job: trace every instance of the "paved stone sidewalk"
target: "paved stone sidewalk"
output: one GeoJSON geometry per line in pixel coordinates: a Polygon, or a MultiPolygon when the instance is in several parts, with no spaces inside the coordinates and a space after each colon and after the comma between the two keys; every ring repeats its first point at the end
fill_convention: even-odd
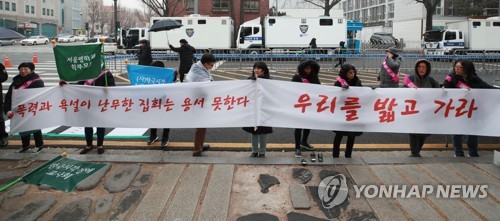
{"type": "Polygon", "coordinates": [[[482,151],[480,158],[454,158],[452,151],[428,151],[423,153],[424,159],[408,158],[408,151],[378,152],[354,152],[353,159],[332,159],[330,153],[323,152],[325,163],[311,163],[309,156],[305,157],[309,164],[304,166],[288,152],[268,152],[267,158],[250,159],[247,152],[207,152],[204,158],[192,158],[187,151],[163,151],[108,150],[105,155],[77,155],[75,149],[46,149],[42,154],[16,154],[11,150],[0,150],[0,185],[7,183],[65,150],[70,152],[69,158],[89,161],[106,162],[110,165],[79,184],[74,192],[66,193],[43,186],[21,183],[0,194],[0,220],[190,220],[359,220],[497,220],[500,215],[500,167],[493,165],[493,151],[482,151]],[[451,199],[437,198],[434,193],[424,198],[371,198],[364,195],[357,197],[354,186],[373,185],[386,185],[488,185],[486,198],[459,198],[451,199]],[[323,178],[339,174],[345,175],[347,181],[348,199],[332,209],[325,210],[318,195],[318,185],[323,178]],[[262,193],[259,178],[262,173],[277,178],[280,184],[270,185],[268,193],[262,193]],[[301,180],[294,178],[294,170],[303,175],[296,178],[313,175],[301,180]]]}

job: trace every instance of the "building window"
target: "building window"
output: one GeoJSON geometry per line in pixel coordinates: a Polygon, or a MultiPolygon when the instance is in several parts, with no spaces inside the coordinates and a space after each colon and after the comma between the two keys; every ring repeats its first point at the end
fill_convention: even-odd
{"type": "Polygon", "coordinates": [[[186,12],[188,12],[193,13],[194,11],[194,0],[184,0],[184,3],[186,8],[186,12]]]}
{"type": "Polygon", "coordinates": [[[11,10],[15,12],[16,10],[16,3],[11,3],[11,10]]]}
{"type": "Polygon", "coordinates": [[[212,5],[212,11],[215,12],[228,12],[229,10],[229,4],[228,0],[213,0],[212,5]]]}
{"type": "Polygon", "coordinates": [[[65,23],[64,15],[65,17],[64,13],[64,9],[62,9],[61,12],[61,23],[63,27],[65,23]]]}
{"type": "Polygon", "coordinates": [[[51,9],[51,16],[54,16],[54,11],[55,10],[51,9]]]}
{"type": "Polygon", "coordinates": [[[46,10],[45,8],[42,8],[42,15],[43,15],[47,14],[46,13],[45,14],[46,10]]]}
{"type": "Polygon", "coordinates": [[[64,0],[61,0],[61,3],[64,3],[64,0]]]}
{"type": "Polygon", "coordinates": [[[29,5],[26,5],[26,8],[25,13],[28,14],[29,14],[30,10],[29,12],[29,5]]]}
{"type": "Polygon", "coordinates": [[[10,5],[9,2],[5,2],[5,11],[9,11],[10,10],[10,6],[9,8],[10,5]]]}
{"type": "Polygon", "coordinates": [[[0,10],[3,10],[3,1],[0,1],[0,10]]]}
{"type": "Polygon", "coordinates": [[[380,6],[379,13],[380,11],[380,19],[383,20],[385,19],[385,5],[381,5],[383,6],[380,6]]]}
{"type": "Polygon", "coordinates": [[[259,1],[257,0],[248,0],[244,1],[244,12],[247,13],[258,13],[259,11],[259,1]]]}
{"type": "Polygon", "coordinates": [[[389,7],[388,12],[388,18],[394,18],[394,4],[389,4],[388,7],[389,7]]]}
{"type": "Polygon", "coordinates": [[[31,6],[31,14],[35,14],[35,7],[33,6],[31,6]]]}

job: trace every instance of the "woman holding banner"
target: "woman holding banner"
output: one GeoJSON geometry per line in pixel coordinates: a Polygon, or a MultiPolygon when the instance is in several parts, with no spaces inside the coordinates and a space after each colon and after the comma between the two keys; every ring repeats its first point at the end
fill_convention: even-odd
{"type": "Polygon", "coordinates": [[[377,80],[380,81],[380,87],[383,88],[395,88],[399,87],[399,75],[398,77],[400,66],[402,61],[401,57],[398,56],[398,52],[396,48],[395,47],[391,47],[386,50],[386,57],[383,61],[377,80]]]}
{"type": "MultiPolygon", "coordinates": [[[[451,73],[446,76],[443,85],[446,88],[460,88],[469,90],[472,88],[496,88],[484,82],[477,74],[474,65],[472,61],[468,60],[457,59],[454,63],[451,73]]],[[[479,157],[478,152],[478,136],[474,135],[467,135],[467,144],[470,157],[479,157]]],[[[465,157],[464,153],[462,149],[462,135],[453,135],[452,138],[453,145],[455,152],[455,157],[465,157]]]]}
{"type": "MultiPolygon", "coordinates": [[[[334,85],[342,88],[347,89],[351,86],[358,87],[362,87],[361,80],[357,77],[357,73],[356,69],[353,65],[349,64],[345,64],[341,66],[338,78],[334,85]]],[[[335,137],[333,143],[333,149],[332,154],[333,158],[339,158],[340,152],[340,145],[343,137],[347,136],[345,155],[346,158],[351,158],[356,135],[357,136],[362,135],[362,132],[340,131],[332,131],[335,132],[335,137]]]]}
{"type": "MultiPolygon", "coordinates": [[[[4,113],[10,118],[14,117],[12,110],[12,94],[13,90],[18,90],[32,88],[39,88],[44,87],[44,83],[39,76],[34,71],[36,66],[31,62],[23,62],[18,66],[19,74],[13,78],[13,81],[9,88],[7,93],[5,96],[5,100],[3,108],[4,113]]],[[[16,152],[21,153],[26,152],[30,147],[30,137],[32,133],[35,140],[35,149],[31,152],[35,153],[39,153],[43,148],[43,139],[41,130],[37,130],[22,132],[20,134],[22,142],[22,147],[16,152]]]]}
{"type": "MultiPolygon", "coordinates": [[[[292,82],[296,82],[316,84],[321,84],[318,76],[320,68],[320,65],[314,60],[305,60],[298,65],[297,72],[292,78],[292,82]]],[[[308,137],[310,133],[310,129],[295,129],[294,135],[295,141],[295,157],[300,158],[302,157],[301,152],[301,147],[307,150],[314,150],[314,147],[308,143],[308,137]]]]}
{"type": "MultiPolygon", "coordinates": [[[[404,78],[404,83],[403,87],[408,88],[415,88],[413,89],[422,88],[439,88],[440,86],[438,82],[434,78],[430,76],[431,68],[431,63],[425,59],[421,59],[416,62],[414,70],[414,74],[410,75],[406,75],[404,78]]],[[[410,157],[421,157],[420,152],[424,144],[426,139],[431,134],[409,134],[409,142],[411,153],[410,157]]]]}

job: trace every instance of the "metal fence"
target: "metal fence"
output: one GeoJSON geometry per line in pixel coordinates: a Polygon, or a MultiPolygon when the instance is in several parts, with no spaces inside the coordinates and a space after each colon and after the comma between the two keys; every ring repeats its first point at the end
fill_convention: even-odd
{"type": "MultiPolygon", "coordinates": [[[[345,59],[347,63],[353,64],[358,70],[369,71],[378,71],[385,56],[385,49],[366,49],[356,53],[352,50],[341,51],[329,49],[318,49],[314,50],[306,49],[302,50],[266,49],[211,49],[209,50],[198,50],[195,56],[199,60],[203,53],[210,52],[218,59],[217,70],[246,70],[251,69],[255,61],[262,61],[266,62],[271,70],[295,70],[299,62],[306,59],[314,59],[318,61],[322,70],[334,70],[336,65],[340,59],[345,59]]],[[[423,55],[421,50],[416,49],[414,50],[402,50],[400,54],[403,60],[400,70],[403,72],[412,72],[416,61],[420,59],[426,59],[432,62],[432,72],[446,72],[450,70],[455,59],[469,59],[473,61],[478,72],[484,74],[500,74],[500,55],[498,52],[486,51],[481,51],[474,54],[464,55],[454,54],[456,55],[423,55]]],[[[115,54],[106,58],[108,67],[112,69],[116,72],[123,73],[126,71],[126,60],[129,63],[137,63],[136,56],[132,54],[128,55],[115,54]]],[[[178,54],[169,50],[158,52],[153,52],[153,59],[165,61],[165,66],[174,68],[178,67],[178,54]]]]}

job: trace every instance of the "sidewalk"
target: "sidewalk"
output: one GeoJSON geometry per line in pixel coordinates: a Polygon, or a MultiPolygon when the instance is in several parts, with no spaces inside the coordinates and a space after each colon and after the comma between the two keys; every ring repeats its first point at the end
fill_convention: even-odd
{"type": "MultiPolygon", "coordinates": [[[[480,151],[480,158],[453,158],[453,151],[423,151],[421,159],[409,158],[409,151],[354,151],[352,159],[340,158],[334,160],[329,152],[315,152],[324,154],[324,163],[311,163],[308,151],[303,153],[308,162],[307,166],[300,165],[300,159],[293,158],[293,152],[269,151],[266,158],[248,158],[250,152],[207,151],[205,157],[193,158],[190,151],[173,151],[108,149],[104,155],[98,155],[94,150],[87,155],[79,155],[76,148],[48,148],[38,155],[14,153],[13,149],[0,149],[0,185],[13,179],[67,150],[69,158],[87,161],[104,162],[111,164],[79,184],[73,193],[66,193],[46,187],[21,183],[0,194],[0,220],[289,220],[497,220],[500,214],[500,169],[493,164],[493,151],[480,151]],[[381,198],[357,197],[354,187],[368,184],[385,185],[397,184],[402,185],[457,185],[488,185],[486,198],[467,198],[450,199],[436,198],[434,194],[424,198],[381,198]],[[324,209],[318,194],[318,186],[322,178],[340,173],[347,177],[348,200],[330,210],[324,209]],[[279,184],[270,187],[268,193],[262,193],[259,178],[261,174],[268,174],[278,179],[279,184]]],[[[273,179],[261,179],[265,184],[273,179]]]]}

